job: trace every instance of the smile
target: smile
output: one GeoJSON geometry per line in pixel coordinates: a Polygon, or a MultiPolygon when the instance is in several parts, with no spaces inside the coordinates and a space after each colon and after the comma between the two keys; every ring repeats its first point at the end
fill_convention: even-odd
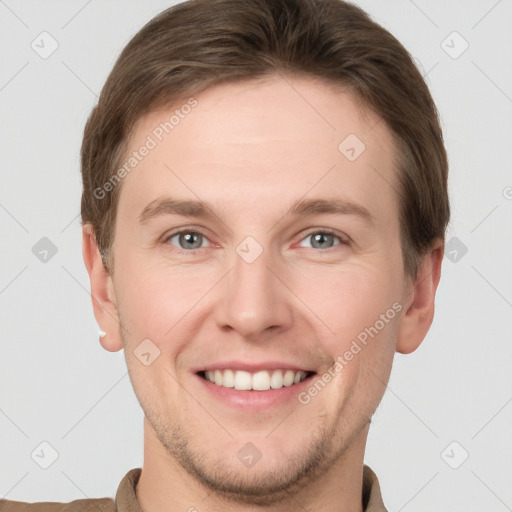
{"type": "Polygon", "coordinates": [[[199,372],[199,375],[208,381],[215,384],[220,387],[231,388],[242,391],[267,391],[271,389],[278,389],[300,383],[315,372],[299,371],[275,369],[276,370],[264,370],[253,373],[247,371],[226,369],[222,370],[217,369],[213,370],[199,372]]]}

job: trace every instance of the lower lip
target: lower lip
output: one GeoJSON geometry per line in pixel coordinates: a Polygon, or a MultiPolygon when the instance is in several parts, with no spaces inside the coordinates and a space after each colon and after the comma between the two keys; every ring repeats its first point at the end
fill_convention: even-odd
{"type": "Polygon", "coordinates": [[[257,411],[281,405],[294,398],[309,385],[315,374],[310,375],[304,380],[299,383],[277,389],[271,389],[264,391],[248,390],[246,391],[220,386],[205,379],[199,375],[195,374],[196,378],[200,381],[207,391],[213,395],[216,399],[228,405],[233,408],[237,408],[243,410],[252,410],[257,411]]]}

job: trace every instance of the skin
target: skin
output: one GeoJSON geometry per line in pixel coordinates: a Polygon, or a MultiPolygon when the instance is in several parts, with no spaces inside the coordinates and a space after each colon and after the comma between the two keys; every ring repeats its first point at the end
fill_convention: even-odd
{"type": "MultiPolygon", "coordinates": [[[[404,274],[399,235],[398,198],[393,142],[388,127],[372,112],[364,111],[351,94],[310,78],[277,76],[212,87],[195,96],[199,104],[122,180],[113,247],[114,275],[104,270],[90,225],[83,228],[83,255],[90,278],[95,318],[106,334],[100,341],[107,351],[124,350],[131,381],[144,413],[144,466],[135,493],[143,511],[185,511],[193,507],[202,512],[246,510],[287,511],[303,507],[309,511],[363,510],[361,497],[364,452],[370,421],[385,391],[395,352],[410,353],[418,347],[431,325],[443,251],[442,240],[437,240],[423,258],[415,281],[404,274]],[[364,328],[372,325],[396,302],[403,308],[306,406],[295,398],[258,412],[237,410],[213,397],[191,369],[232,358],[244,361],[282,360],[324,374],[364,328]],[[164,213],[141,225],[138,216],[149,203],[165,196],[208,202],[216,216],[207,220],[164,213]],[[357,215],[316,213],[300,217],[284,216],[293,202],[302,198],[344,199],[365,207],[373,217],[372,225],[357,215]],[[352,163],[337,148],[348,134],[356,134],[367,147],[352,163]],[[261,255],[249,265],[235,249],[249,235],[264,249],[261,255]],[[134,350],[147,337],[161,352],[148,367],[135,358],[134,350]],[[255,465],[247,469],[236,454],[249,441],[263,454],[255,465]],[[182,228],[205,235],[194,254],[175,232],[182,228]],[[314,247],[313,234],[331,228],[336,234],[314,247]]],[[[148,135],[180,105],[141,116],[134,128],[129,153],[142,145],[148,135]]]]}

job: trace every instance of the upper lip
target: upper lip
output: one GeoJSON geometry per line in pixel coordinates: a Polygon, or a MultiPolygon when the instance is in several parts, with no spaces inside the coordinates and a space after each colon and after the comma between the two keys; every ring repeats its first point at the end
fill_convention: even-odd
{"type": "Polygon", "coordinates": [[[237,360],[229,360],[231,361],[226,361],[209,364],[191,370],[195,373],[203,371],[226,370],[224,369],[238,370],[253,373],[264,370],[276,370],[278,369],[298,371],[314,372],[315,371],[305,366],[279,361],[266,361],[257,363],[253,362],[245,362],[237,360]]]}

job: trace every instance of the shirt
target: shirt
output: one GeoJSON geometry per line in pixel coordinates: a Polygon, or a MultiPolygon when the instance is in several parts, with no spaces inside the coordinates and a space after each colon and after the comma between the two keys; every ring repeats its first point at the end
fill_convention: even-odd
{"type": "MultiPolygon", "coordinates": [[[[111,498],[79,499],[68,503],[48,502],[27,503],[18,501],[6,500],[0,500],[0,512],[142,512],[136,498],[136,488],[141,472],[141,468],[134,468],[129,471],[121,481],[116,494],[115,501],[111,498]]],[[[377,477],[371,468],[365,465],[363,469],[363,480],[362,499],[365,512],[388,512],[384,506],[377,477]]]]}

